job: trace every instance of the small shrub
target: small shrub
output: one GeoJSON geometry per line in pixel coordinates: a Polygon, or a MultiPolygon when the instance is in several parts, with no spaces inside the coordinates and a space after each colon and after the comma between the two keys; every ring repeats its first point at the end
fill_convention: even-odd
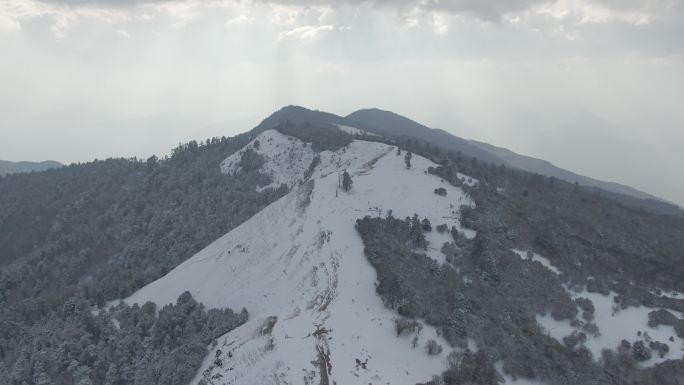
{"type": "Polygon", "coordinates": [[[423,326],[418,321],[411,319],[402,317],[395,319],[395,329],[398,336],[411,334],[416,333],[420,333],[423,326]]]}
{"type": "Polygon", "coordinates": [[[667,344],[659,342],[660,341],[651,341],[649,344],[650,349],[651,349],[657,352],[659,357],[661,358],[665,356],[669,351],[669,347],[667,344]]]}
{"type": "Polygon", "coordinates": [[[634,359],[641,362],[649,360],[652,357],[650,349],[645,345],[643,341],[638,341],[633,344],[632,349],[632,355],[634,359]]]}
{"type": "Polygon", "coordinates": [[[443,350],[443,347],[434,340],[432,339],[431,339],[427,341],[425,348],[428,355],[433,356],[441,354],[443,350]]]}

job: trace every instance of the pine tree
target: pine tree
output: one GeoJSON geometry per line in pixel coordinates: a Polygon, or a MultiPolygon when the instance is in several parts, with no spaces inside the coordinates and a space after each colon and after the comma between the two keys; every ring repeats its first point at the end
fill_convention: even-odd
{"type": "Polygon", "coordinates": [[[342,189],[346,192],[347,192],[351,189],[353,182],[351,177],[347,171],[345,170],[343,174],[342,181],[342,189]]]}
{"type": "Polygon", "coordinates": [[[407,151],[405,158],[406,168],[409,169],[411,168],[411,161],[412,155],[411,151],[407,151]]]}

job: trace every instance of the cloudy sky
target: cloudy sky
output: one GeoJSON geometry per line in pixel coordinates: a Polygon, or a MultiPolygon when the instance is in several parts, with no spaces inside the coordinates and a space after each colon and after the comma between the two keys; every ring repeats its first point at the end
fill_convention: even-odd
{"type": "Polygon", "coordinates": [[[551,161],[562,167],[597,178],[625,183],[684,205],[684,1],[673,0],[179,0],[0,0],[0,159],[82,161],[113,156],[145,156],[165,153],[178,142],[220,135],[232,135],[249,129],[270,113],[284,105],[295,104],[345,115],[359,108],[374,107],[395,111],[432,127],[440,127],[462,137],[480,140],[551,161]]]}

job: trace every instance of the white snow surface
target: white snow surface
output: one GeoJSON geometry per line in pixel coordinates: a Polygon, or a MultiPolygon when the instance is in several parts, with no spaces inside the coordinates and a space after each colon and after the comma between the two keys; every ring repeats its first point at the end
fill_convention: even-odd
{"type": "MultiPolygon", "coordinates": [[[[443,223],[460,229],[457,206],[473,204],[463,191],[425,172],[433,163],[420,156],[413,156],[411,169],[406,169],[403,156],[396,156],[393,146],[357,140],[337,151],[321,152],[321,162],[310,180],[302,183],[304,173],[314,155],[308,144],[271,130],[260,134],[258,151],[267,160],[263,168],[276,182],[294,186],[292,191],[198,253],[158,280],[148,285],[127,299],[128,303],[152,301],[160,305],[174,302],[183,291],[189,290],[196,299],[211,308],[229,307],[237,311],[244,307],[251,315],[247,323],[219,338],[217,346],[210,351],[193,383],[204,379],[210,384],[314,384],[326,376],[331,384],[409,384],[426,381],[446,368],[445,356],[451,350],[434,328],[424,325],[417,348],[412,346],[413,336],[397,337],[394,328],[395,311],[386,308],[375,291],[376,273],[364,255],[362,241],[355,228],[355,220],[366,216],[385,216],[391,208],[395,217],[411,216],[415,213],[428,218],[434,226],[443,223]],[[353,188],[349,193],[338,189],[339,175],[345,169],[353,176],[353,188]],[[423,348],[428,339],[434,339],[445,347],[440,356],[428,356],[423,348]],[[432,193],[436,187],[444,187],[449,194],[443,197],[432,193]],[[220,367],[213,364],[217,355],[223,361],[220,367]]],[[[226,159],[221,166],[224,172],[235,172],[239,153],[226,159]]],[[[428,240],[443,242],[442,235],[428,240]]]]}
{"type": "MultiPolygon", "coordinates": [[[[623,339],[633,342],[637,340],[643,340],[647,342],[647,338],[667,344],[670,351],[661,358],[654,350],[651,359],[642,363],[643,366],[651,366],[669,359],[680,359],[684,350],[684,341],[678,337],[672,326],[660,325],[654,328],[648,327],[648,313],[656,309],[643,306],[619,309],[613,300],[615,293],[606,296],[598,293],[592,293],[584,290],[580,292],[568,291],[572,298],[583,297],[588,298],[593,302],[595,309],[594,322],[598,327],[600,335],[596,336],[587,335],[588,339],[585,345],[592,353],[595,360],[600,359],[602,350],[607,349],[615,350],[623,339]],[[670,336],[674,338],[674,342],[669,341],[670,336]],[[642,335],[638,336],[640,330],[642,335]]],[[[562,343],[562,339],[574,331],[582,331],[571,325],[569,321],[556,321],[549,315],[537,315],[537,322],[548,331],[550,336],[562,343]]]]}
{"type": "Polygon", "coordinates": [[[684,298],[683,294],[676,291],[669,291],[669,292],[661,290],[659,293],[653,292],[654,295],[676,299],[680,299],[684,298]]]}
{"type": "Polygon", "coordinates": [[[519,377],[514,379],[514,377],[504,372],[503,367],[503,361],[498,361],[495,365],[495,367],[504,380],[502,385],[545,385],[545,383],[537,379],[531,379],[519,377]]]}
{"type": "Polygon", "coordinates": [[[352,135],[364,135],[375,136],[379,136],[379,135],[354,127],[343,125],[341,125],[337,124],[336,126],[342,131],[343,131],[352,135]]]}
{"type": "MultiPolygon", "coordinates": [[[[532,261],[536,261],[540,263],[545,267],[554,273],[560,276],[561,271],[555,266],[546,258],[536,253],[532,253],[532,261]]],[[[526,260],[528,251],[526,251],[515,249],[511,250],[518,255],[521,259],[526,260]]]]}
{"type": "Polygon", "coordinates": [[[460,179],[462,183],[471,187],[476,187],[479,182],[480,181],[476,178],[471,177],[465,174],[463,174],[459,172],[457,172],[457,176],[459,180],[460,179]]]}
{"type": "Polygon", "coordinates": [[[268,130],[261,134],[247,146],[225,159],[220,166],[223,173],[231,174],[241,172],[240,161],[245,151],[249,148],[264,156],[265,163],[260,172],[272,178],[271,184],[258,188],[259,191],[270,187],[277,188],[283,183],[290,187],[303,178],[315,155],[310,145],[289,136],[284,135],[275,130],[268,130]],[[257,140],[259,145],[255,146],[257,140]]]}

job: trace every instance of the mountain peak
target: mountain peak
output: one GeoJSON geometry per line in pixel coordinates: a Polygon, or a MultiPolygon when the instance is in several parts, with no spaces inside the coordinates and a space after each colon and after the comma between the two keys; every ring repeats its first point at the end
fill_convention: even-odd
{"type": "Polygon", "coordinates": [[[311,110],[301,106],[293,105],[287,105],[269,116],[260,123],[255,129],[259,132],[277,127],[280,123],[289,122],[296,125],[307,124],[323,127],[332,127],[336,124],[345,124],[345,118],[329,113],[316,110],[311,110]]]}

